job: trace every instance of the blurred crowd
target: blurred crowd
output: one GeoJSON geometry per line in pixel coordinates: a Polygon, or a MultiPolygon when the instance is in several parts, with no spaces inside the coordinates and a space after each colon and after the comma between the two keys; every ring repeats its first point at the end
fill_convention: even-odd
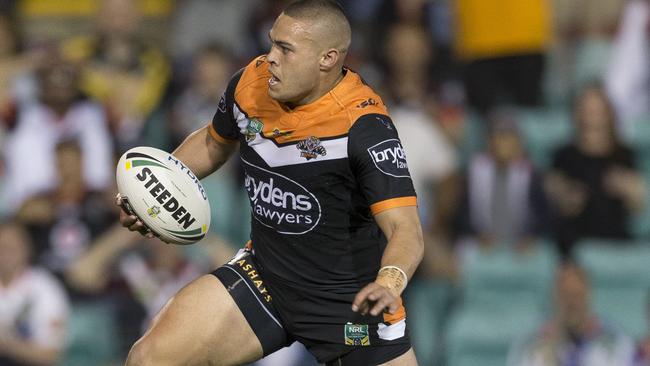
{"type": "MultiPolygon", "coordinates": [[[[405,295],[412,340],[421,365],[476,366],[650,366],[650,70],[650,0],[349,0],[341,2],[353,25],[353,43],[346,63],[384,98],[406,150],[426,239],[425,258],[405,295]]],[[[0,357],[0,365],[118,365],[166,300],[191,280],[225,262],[247,240],[250,217],[239,160],[234,159],[204,182],[212,204],[212,234],[199,244],[184,248],[142,238],[119,227],[113,174],[117,158],[130,147],[146,145],[172,151],[189,133],[209,122],[232,73],[269,49],[268,31],[287,0],[80,0],[68,2],[0,0],[0,357]]],[[[261,361],[260,365],[315,365],[315,361],[298,346],[261,361]]]]}

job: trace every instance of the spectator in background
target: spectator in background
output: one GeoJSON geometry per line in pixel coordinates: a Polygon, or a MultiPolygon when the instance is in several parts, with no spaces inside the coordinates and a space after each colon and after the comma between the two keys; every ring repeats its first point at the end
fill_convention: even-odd
{"type": "Polygon", "coordinates": [[[66,140],[56,145],[53,166],[57,176],[54,180],[58,183],[56,187],[27,199],[18,212],[17,217],[29,227],[36,243],[35,258],[41,264],[64,279],[64,272],[76,258],[86,251],[91,241],[113,223],[117,217],[111,205],[112,200],[108,191],[92,190],[84,180],[83,150],[76,140],[66,140]]]}
{"type": "Polygon", "coordinates": [[[81,96],[78,86],[78,72],[75,66],[52,57],[50,61],[38,74],[40,97],[37,102],[27,104],[18,108],[15,126],[8,131],[2,150],[6,165],[6,184],[3,194],[13,212],[20,207],[24,200],[36,194],[55,189],[57,185],[56,155],[55,150],[58,143],[65,140],[74,139],[78,141],[82,152],[83,180],[85,186],[94,190],[100,190],[108,187],[112,181],[114,172],[111,140],[106,124],[106,118],[103,110],[99,105],[86,100],[81,96]]]}
{"type": "Polygon", "coordinates": [[[541,83],[544,70],[544,56],[550,41],[550,8],[547,0],[498,0],[494,1],[474,0],[457,0],[456,8],[455,50],[460,61],[465,63],[464,81],[469,104],[484,113],[488,111],[499,103],[509,102],[517,105],[530,107],[539,105],[541,101],[541,83]]]}
{"type": "Polygon", "coordinates": [[[184,255],[181,247],[173,245],[168,245],[158,240],[141,247],[142,239],[139,235],[124,231],[115,226],[99,237],[91,248],[71,264],[67,272],[68,279],[77,287],[87,291],[99,293],[108,287],[118,271],[124,278],[134,296],[146,310],[145,322],[140,325],[141,330],[147,329],[149,323],[166,302],[170,298],[185,285],[203,273],[204,269],[192,262],[184,255]]]}
{"type": "Polygon", "coordinates": [[[80,64],[82,68],[81,88],[88,95],[104,104],[108,111],[110,124],[121,151],[138,143],[142,129],[147,119],[158,105],[166,89],[170,74],[169,66],[163,54],[138,36],[139,13],[136,1],[127,0],[101,0],[97,16],[95,34],[72,39],[63,44],[63,53],[67,59],[80,64]]]}
{"type": "Polygon", "coordinates": [[[626,0],[552,0],[554,20],[554,42],[552,51],[549,55],[551,60],[549,66],[552,71],[551,78],[564,89],[564,99],[569,99],[568,96],[575,93],[594,80],[600,80],[606,71],[608,62],[610,58],[612,39],[616,32],[621,7],[626,0]]]}
{"type": "MultiPolygon", "coordinates": [[[[118,276],[111,278],[110,284],[105,291],[93,291],[70,280],[68,272],[74,263],[91,248],[95,245],[98,237],[109,227],[115,223],[117,213],[112,205],[112,192],[92,190],[84,180],[84,155],[80,144],[74,140],[60,142],[55,148],[56,154],[52,168],[58,174],[54,179],[56,186],[50,190],[26,200],[18,212],[18,219],[26,224],[35,243],[35,258],[37,263],[48,269],[62,281],[68,291],[73,309],[72,316],[73,323],[78,325],[71,335],[70,344],[71,351],[66,355],[65,365],[79,365],[102,364],[121,356],[125,356],[128,349],[126,343],[121,354],[115,345],[120,339],[129,342],[138,336],[139,326],[134,322],[118,322],[116,304],[133,303],[128,292],[118,276]],[[121,330],[121,336],[117,341],[113,335],[117,328],[121,330]],[[85,342],[94,347],[83,346],[85,342]],[[85,328],[78,324],[86,324],[85,328]]],[[[136,318],[142,314],[142,310],[136,306],[130,306],[129,310],[136,318]]]]}
{"type": "MultiPolygon", "coordinates": [[[[423,364],[431,364],[437,356],[435,346],[441,344],[435,318],[431,297],[436,295],[453,275],[454,262],[444,241],[434,231],[435,216],[439,215],[441,190],[444,181],[455,172],[457,163],[455,151],[440,130],[437,122],[427,107],[432,99],[431,93],[433,89],[428,77],[433,60],[433,46],[427,29],[419,22],[400,20],[385,29],[384,54],[387,69],[385,97],[407,157],[412,180],[418,196],[418,210],[420,215],[427,248],[424,261],[418,273],[411,282],[408,298],[411,305],[409,315],[409,325],[419,361],[423,364]]],[[[378,101],[367,100],[357,107],[364,108],[378,101]]]]}
{"type": "Polygon", "coordinates": [[[386,91],[387,103],[390,107],[394,122],[409,160],[409,168],[419,200],[419,209],[424,228],[431,227],[434,213],[434,197],[436,193],[436,184],[454,172],[456,165],[456,158],[454,150],[440,131],[436,122],[428,111],[427,106],[431,99],[431,87],[427,82],[427,74],[433,58],[432,46],[425,28],[420,25],[409,23],[397,23],[390,27],[386,35],[385,50],[388,67],[387,84],[391,88],[386,91]]]}
{"type": "Polygon", "coordinates": [[[35,99],[35,87],[34,74],[35,69],[45,61],[45,53],[43,48],[37,48],[25,51],[21,36],[20,27],[16,20],[14,15],[6,12],[0,12],[0,118],[4,124],[8,124],[14,121],[9,121],[15,111],[16,105],[35,99]]]}
{"type": "Polygon", "coordinates": [[[461,237],[469,235],[472,246],[476,243],[485,248],[504,245],[523,248],[530,244],[544,232],[547,219],[546,201],[541,184],[540,174],[530,161],[526,158],[514,110],[502,108],[491,112],[489,119],[488,147],[487,151],[474,156],[470,161],[465,179],[465,191],[460,213],[460,231],[461,237]]]}
{"type": "Polygon", "coordinates": [[[429,44],[427,48],[433,56],[427,70],[427,80],[434,83],[438,87],[450,79],[458,77],[458,67],[454,64],[455,60],[452,50],[452,6],[451,1],[406,0],[364,1],[356,1],[356,6],[348,5],[351,11],[357,11],[363,7],[368,16],[376,12],[375,21],[370,32],[361,33],[363,44],[371,52],[372,61],[385,62],[385,53],[374,40],[384,38],[393,24],[407,24],[420,26],[425,33],[429,44]]]}
{"type": "Polygon", "coordinates": [[[275,15],[280,13],[285,6],[289,4],[290,0],[267,0],[259,3],[259,6],[252,9],[248,22],[248,40],[251,44],[252,50],[256,56],[258,54],[263,54],[267,52],[271,46],[268,33],[275,21],[275,15]]]}
{"type": "Polygon", "coordinates": [[[62,287],[54,277],[46,271],[29,265],[30,243],[28,236],[23,227],[15,221],[0,222],[0,365],[7,366],[54,365],[59,359],[65,346],[68,311],[68,299],[62,287]]]}
{"type": "Polygon", "coordinates": [[[564,257],[570,257],[573,246],[579,240],[584,238],[628,239],[630,235],[628,228],[628,220],[632,214],[643,208],[645,197],[645,187],[643,179],[635,170],[635,159],[634,152],[620,141],[615,130],[615,117],[608,97],[600,86],[591,86],[584,89],[576,99],[574,107],[574,117],[576,134],[573,141],[554,153],[552,167],[546,181],[546,189],[555,212],[554,229],[560,252],[564,257]]]}
{"type": "Polygon", "coordinates": [[[650,2],[646,0],[628,0],[624,7],[623,12],[619,26],[619,30],[614,42],[611,56],[605,76],[605,85],[616,110],[620,125],[619,131],[625,130],[628,125],[635,122],[640,118],[647,117],[650,113],[650,2]]]}
{"type": "Polygon", "coordinates": [[[234,62],[233,57],[227,49],[220,45],[212,43],[204,46],[195,54],[190,70],[189,83],[181,90],[172,107],[169,128],[171,132],[172,140],[171,145],[176,146],[182,142],[188,134],[212,120],[215,108],[218,104],[221,96],[226,87],[234,68],[234,62]]]}
{"type": "MultiPolygon", "coordinates": [[[[181,60],[187,59],[198,53],[204,44],[215,41],[233,50],[235,56],[242,60],[254,55],[258,55],[257,51],[248,38],[247,28],[250,16],[266,6],[269,1],[255,0],[186,0],[178,3],[173,21],[170,42],[174,59],[181,60]]],[[[263,36],[267,37],[266,33],[272,23],[265,28],[263,36]]],[[[268,51],[268,46],[263,49],[268,51]]]]}
{"type": "Polygon", "coordinates": [[[171,297],[184,286],[217,264],[223,264],[234,255],[234,250],[222,240],[214,236],[204,239],[201,247],[192,248],[196,254],[191,256],[191,250],[175,245],[169,245],[157,240],[145,243],[140,235],[123,230],[120,225],[114,225],[95,238],[85,251],[74,259],[65,270],[65,280],[77,293],[82,292],[100,298],[107,298],[105,294],[114,293],[119,284],[119,291],[127,290],[129,295],[119,293],[120,298],[112,297],[115,308],[116,315],[121,323],[129,322],[131,324],[120,324],[121,346],[127,347],[118,351],[126,351],[131,344],[137,340],[148,327],[149,323],[171,297]],[[137,308],[145,311],[141,315],[137,308]]]}
{"type": "Polygon", "coordinates": [[[508,366],[620,366],[631,365],[635,348],[631,339],[605,323],[591,309],[590,286],[587,276],[583,270],[572,265],[561,267],[556,277],[555,293],[556,313],[553,319],[543,326],[530,337],[514,345],[511,349],[508,362],[508,366]]]}

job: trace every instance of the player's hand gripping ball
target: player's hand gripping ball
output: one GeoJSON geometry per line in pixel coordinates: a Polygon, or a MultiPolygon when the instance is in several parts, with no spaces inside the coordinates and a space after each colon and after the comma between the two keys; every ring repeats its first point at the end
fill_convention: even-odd
{"type": "Polygon", "coordinates": [[[211,217],[208,198],[203,186],[190,169],[169,153],[152,147],[136,147],[129,150],[121,156],[116,171],[117,188],[122,198],[123,208],[139,218],[148,229],[156,236],[166,242],[176,244],[192,244],[203,238],[209,228],[211,217]]]}

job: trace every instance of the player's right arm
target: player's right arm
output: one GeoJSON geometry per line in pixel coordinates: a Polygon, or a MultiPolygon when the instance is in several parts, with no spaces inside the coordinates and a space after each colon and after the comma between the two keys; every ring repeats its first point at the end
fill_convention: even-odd
{"type": "Polygon", "coordinates": [[[191,169],[194,174],[201,180],[215,171],[225,163],[232,154],[236,148],[236,143],[228,141],[218,141],[212,136],[210,131],[213,127],[207,124],[206,126],[190,134],[177,148],[172,154],[183,162],[187,166],[191,169]]]}
{"type": "MultiPolygon", "coordinates": [[[[234,94],[243,70],[243,68],[233,76],[220,100],[212,122],[191,134],[176,148],[172,154],[188,166],[199,179],[203,179],[221,167],[228,159],[236,149],[239,133],[234,113],[236,106],[234,94]]],[[[120,221],[122,225],[132,231],[137,231],[148,237],[153,237],[153,235],[136,216],[128,213],[123,209],[120,213],[120,221]]],[[[116,196],[116,205],[122,206],[121,196],[116,196]]]]}

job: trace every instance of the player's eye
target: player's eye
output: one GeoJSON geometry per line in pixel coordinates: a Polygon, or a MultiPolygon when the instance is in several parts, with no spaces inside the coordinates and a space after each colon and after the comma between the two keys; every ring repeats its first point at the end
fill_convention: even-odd
{"type": "Polygon", "coordinates": [[[280,47],[283,54],[288,54],[290,51],[290,49],[286,47],[280,47]]]}

